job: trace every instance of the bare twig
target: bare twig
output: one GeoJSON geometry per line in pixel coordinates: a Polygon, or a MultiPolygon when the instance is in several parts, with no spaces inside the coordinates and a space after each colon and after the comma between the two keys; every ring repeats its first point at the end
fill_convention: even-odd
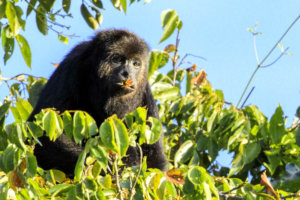
{"type": "Polygon", "coordinates": [[[249,98],[253,91],[254,91],[255,87],[252,87],[251,91],[249,93],[244,101],[241,106],[241,108],[243,108],[249,98]]]}
{"type": "Polygon", "coordinates": [[[291,24],[283,34],[280,38],[275,44],[264,58],[258,65],[252,74],[242,94],[237,104],[237,106],[238,108],[240,104],[249,86],[258,70],[264,63],[267,59],[272,53],[277,46],[286,35],[299,19],[300,17],[300,15],[297,16],[297,17],[291,24]]]}
{"type": "Polygon", "coordinates": [[[181,60],[177,67],[180,67],[183,63],[184,65],[184,60],[189,56],[190,56],[194,57],[199,58],[206,61],[206,58],[205,58],[201,56],[196,55],[188,53],[186,54],[185,55],[181,60]]]}
{"type": "Polygon", "coordinates": [[[276,63],[285,53],[289,48],[290,47],[287,47],[273,62],[267,65],[261,66],[261,68],[266,68],[276,63]]]}
{"type": "Polygon", "coordinates": [[[230,199],[239,200],[244,199],[243,197],[235,196],[229,194],[234,191],[239,189],[245,185],[247,183],[243,183],[226,192],[221,192],[220,191],[219,196],[226,198],[224,199],[230,199]]]}
{"type": "Polygon", "coordinates": [[[5,81],[15,80],[19,81],[23,81],[24,80],[19,78],[23,78],[21,77],[24,76],[30,77],[28,76],[36,78],[41,78],[43,77],[34,76],[29,74],[23,73],[21,74],[19,74],[12,77],[1,77],[0,75],[0,80],[5,81]]]}
{"type": "Polygon", "coordinates": [[[173,85],[175,85],[177,71],[176,70],[176,65],[178,57],[178,48],[180,40],[179,38],[180,30],[179,28],[178,30],[176,39],[176,43],[175,47],[176,46],[173,58],[172,57],[173,72],[173,85]]]}
{"type": "Polygon", "coordinates": [[[118,154],[115,154],[114,161],[115,172],[116,182],[118,192],[120,196],[120,199],[123,200],[122,191],[120,185],[119,178],[118,165],[117,167],[118,159],[118,154]]]}
{"type": "Polygon", "coordinates": [[[140,160],[139,167],[134,183],[131,188],[129,198],[129,200],[132,200],[135,194],[135,187],[137,183],[139,177],[142,169],[143,157],[143,153],[141,148],[139,144],[137,142],[138,149],[139,147],[140,156],[140,160]]]}

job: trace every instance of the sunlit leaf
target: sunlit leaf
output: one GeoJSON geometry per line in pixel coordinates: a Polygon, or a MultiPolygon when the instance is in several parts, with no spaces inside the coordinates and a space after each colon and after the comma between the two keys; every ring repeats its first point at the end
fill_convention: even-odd
{"type": "Polygon", "coordinates": [[[54,110],[50,110],[46,112],[46,113],[43,117],[42,122],[43,120],[43,125],[45,132],[46,130],[46,135],[48,136],[50,140],[55,141],[57,137],[59,137],[62,133],[63,129],[62,128],[62,121],[59,116],[58,117],[54,110]]]}
{"type": "Polygon", "coordinates": [[[169,58],[169,54],[163,51],[152,51],[151,53],[149,65],[148,76],[148,80],[151,77],[153,73],[162,67],[168,62],[169,58]]]}
{"type": "Polygon", "coordinates": [[[158,141],[158,140],[160,137],[160,135],[162,131],[162,126],[159,120],[155,118],[151,117],[150,116],[148,120],[151,124],[151,130],[146,131],[146,135],[145,133],[147,144],[153,144],[158,141]]]}
{"type": "Polygon", "coordinates": [[[66,44],[68,44],[68,38],[62,35],[58,35],[58,39],[62,42],[66,44]]]}
{"type": "Polygon", "coordinates": [[[192,158],[195,149],[195,145],[193,141],[189,140],[188,140],[184,142],[177,151],[175,155],[175,166],[176,166],[180,163],[184,163],[188,161],[188,160],[192,158]]]}
{"type": "Polygon", "coordinates": [[[169,10],[171,9],[163,11],[161,15],[162,27],[164,27],[164,31],[162,37],[160,41],[160,43],[162,42],[171,36],[174,31],[178,26],[180,24],[180,20],[177,14],[174,10],[169,10]]]}
{"type": "Polygon", "coordinates": [[[286,133],[284,125],[285,125],[284,123],[283,112],[280,105],[279,105],[276,110],[272,117],[271,116],[269,131],[271,136],[272,142],[273,144],[277,144],[280,143],[282,138],[286,133]]]}
{"type": "Polygon", "coordinates": [[[81,111],[76,111],[73,118],[73,133],[74,139],[76,143],[80,143],[84,137],[85,132],[87,127],[86,126],[84,113],[81,111]]]}
{"type": "Polygon", "coordinates": [[[1,36],[2,40],[2,46],[5,54],[4,55],[4,64],[6,64],[7,60],[12,56],[14,49],[14,39],[9,37],[8,37],[11,33],[10,29],[8,28],[10,27],[6,27],[4,28],[3,28],[1,36]]]}
{"type": "Polygon", "coordinates": [[[8,20],[9,24],[9,26],[14,36],[18,35],[19,31],[19,30],[21,27],[21,26],[19,22],[17,14],[16,9],[13,3],[9,1],[6,1],[6,5],[5,14],[8,20]]]}
{"type": "Polygon", "coordinates": [[[31,67],[31,51],[28,43],[26,39],[21,35],[17,35],[16,38],[17,41],[21,51],[23,57],[26,63],[29,68],[31,67]]]}
{"type": "Polygon", "coordinates": [[[98,28],[98,23],[97,21],[91,14],[88,10],[87,7],[83,4],[81,4],[81,13],[84,19],[88,25],[89,26],[93,29],[94,29],[94,30],[98,28]]]}

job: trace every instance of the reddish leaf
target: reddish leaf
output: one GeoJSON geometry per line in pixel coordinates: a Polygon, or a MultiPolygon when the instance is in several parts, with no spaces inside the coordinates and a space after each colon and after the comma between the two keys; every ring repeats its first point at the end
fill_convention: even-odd
{"type": "Polygon", "coordinates": [[[19,176],[16,171],[10,171],[7,176],[8,176],[8,182],[11,188],[15,191],[17,191],[17,188],[24,188],[25,186],[19,176]]]}
{"type": "Polygon", "coordinates": [[[196,85],[200,85],[202,83],[206,80],[206,76],[207,76],[206,72],[202,69],[199,74],[191,79],[192,84],[196,85]]]}
{"type": "Polygon", "coordinates": [[[170,53],[175,51],[176,50],[176,46],[172,44],[170,44],[164,48],[164,51],[170,53]]]}
{"type": "Polygon", "coordinates": [[[129,87],[133,85],[133,79],[132,81],[129,77],[126,81],[122,82],[123,87],[126,87],[124,88],[129,87]]]}
{"type": "Polygon", "coordinates": [[[275,196],[277,200],[281,200],[280,199],[277,193],[273,188],[271,184],[268,179],[267,174],[266,176],[266,171],[264,171],[261,175],[261,180],[260,184],[267,187],[267,192],[274,195],[275,196]]]}
{"type": "Polygon", "coordinates": [[[181,171],[176,169],[172,169],[172,170],[167,171],[169,172],[165,172],[165,175],[168,180],[173,183],[178,184],[184,185],[185,181],[181,171]]]}
{"type": "Polygon", "coordinates": [[[191,72],[195,71],[197,69],[197,65],[195,64],[190,67],[186,69],[186,71],[191,72]]]}

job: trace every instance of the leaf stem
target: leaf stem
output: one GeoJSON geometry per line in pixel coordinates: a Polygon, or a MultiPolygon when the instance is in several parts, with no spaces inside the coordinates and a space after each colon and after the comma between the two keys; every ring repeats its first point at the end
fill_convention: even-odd
{"type": "Polygon", "coordinates": [[[138,149],[139,147],[140,156],[140,160],[139,167],[134,183],[131,188],[130,193],[130,195],[129,200],[132,200],[134,196],[135,192],[135,187],[137,183],[137,181],[140,175],[142,169],[143,157],[143,153],[141,148],[139,144],[137,142],[138,149]]]}
{"type": "Polygon", "coordinates": [[[122,192],[119,181],[119,175],[117,163],[118,161],[118,154],[115,154],[114,161],[115,172],[116,182],[118,192],[120,196],[120,199],[123,200],[122,192]]]}

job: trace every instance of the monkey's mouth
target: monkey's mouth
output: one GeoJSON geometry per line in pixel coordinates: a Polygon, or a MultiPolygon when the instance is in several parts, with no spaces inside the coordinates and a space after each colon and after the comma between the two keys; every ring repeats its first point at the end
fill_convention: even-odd
{"type": "Polygon", "coordinates": [[[125,82],[119,82],[121,83],[116,83],[118,86],[125,90],[128,90],[128,92],[136,90],[135,89],[135,85],[134,84],[128,85],[123,83],[125,82]]]}

